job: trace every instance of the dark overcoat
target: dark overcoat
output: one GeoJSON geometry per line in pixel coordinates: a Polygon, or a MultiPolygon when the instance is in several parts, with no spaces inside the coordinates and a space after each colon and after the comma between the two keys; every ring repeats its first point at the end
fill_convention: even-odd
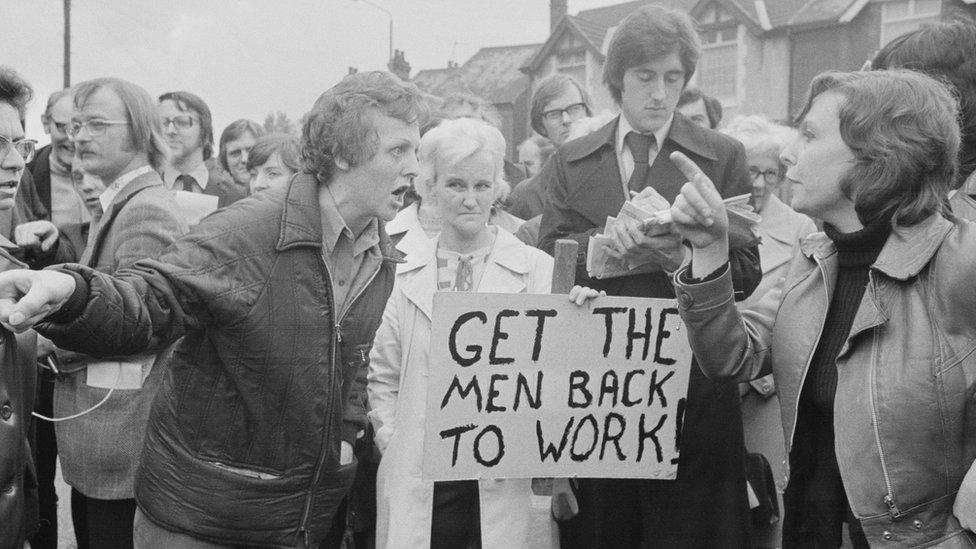
{"type": "MultiPolygon", "coordinates": [[[[744,474],[744,449],[737,387],[708,381],[693,362],[683,424],[676,481],[584,479],[580,482],[580,513],[576,518],[561,524],[561,539],[563,548],[638,547],[644,538],[648,547],[745,547],[749,545],[749,511],[744,474]]],[[[586,253],[589,236],[601,232],[608,216],[616,216],[626,199],[615,150],[615,135],[618,122],[616,118],[598,131],[563,145],[552,157],[553,169],[539,172],[551,174],[552,179],[542,183],[549,191],[549,203],[542,218],[540,248],[551,254],[557,239],[567,238],[579,241],[576,282],[606,291],[608,295],[665,298],[676,297],[669,277],[662,271],[602,280],[588,278],[586,270],[586,253]]],[[[744,146],[729,137],[697,126],[675,111],[672,127],[650,169],[648,181],[669,203],[674,201],[686,179],[668,157],[672,151],[682,151],[709,176],[724,197],[748,193],[750,186],[744,146]]],[[[762,276],[756,247],[732,250],[731,262],[738,298],[743,298],[755,289],[762,276]]]]}

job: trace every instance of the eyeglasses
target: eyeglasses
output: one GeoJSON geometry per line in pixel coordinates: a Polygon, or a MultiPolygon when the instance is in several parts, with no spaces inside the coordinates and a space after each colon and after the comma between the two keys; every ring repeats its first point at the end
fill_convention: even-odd
{"type": "Polygon", "coordinates": [[[68,135],[73,138],[78,135],[82,128],[86,129],[88,133],[91,137],[97,137],[103,135],[109,126],[116,125],[129,125],[129,121],[119,120],[110,120],[94,118],[82,122],[72,121],[68,129],[68,135]]]}
{"type": "Polygon", "coordinates": [[[564,113],[569,115],[570,119],[574,120],[586,114],[586,105],[583,103],[576,103],[561,109],[553,109],[542,113],[543,118],[547,121],[552,123],[561,122],[563,117],[564,113]]]}
{"type": "Polygon", "coordinates": [[[186,130],[192,127],[194,123],[194,117],[187,115],[183,115],[170,118],[162,118],[160,119],[163,129],[167,129],[171,123],[177,130],[186,130]]]}
{"type": "Polygon", "coordinates": [[[23,158],[24,162],[29,162],[33,159],[35,151],[36,141],[29,139],[24,139],[13,141],[4,136],[0,135],[0,160],[5,159],[12,148],[23,158]]]}
{"type": "Polygon", "coordinates": [[[774,185],[779,183],[783,179],[783,175],[781,171],[776,169],[771,169],[763,171],[756,166],[749,166],[748,170],[751,178],[753,180],[762,175],[766,183],[770,185],[774,185]]]}

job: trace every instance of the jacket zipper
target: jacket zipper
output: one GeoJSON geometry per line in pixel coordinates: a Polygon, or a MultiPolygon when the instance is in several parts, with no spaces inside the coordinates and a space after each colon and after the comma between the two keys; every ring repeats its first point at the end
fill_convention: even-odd
{"type": "MultiPolygon", "coordinates": [[[[885,453],[881,441],[880,431],[878,427],[877,406],[875,390],[877,370],[875,360],[872,360],[870,366],[870,381],[869,392],[870,398],[873,430],[881,464],[886,490],[886,494],[883,499],[883,501],[892,519],[900,519],[901,513],[894,501],[891,481],[885,458],[885,453]]],[[[878,340],[879,336],[875,329],[873,336],[872,347],[872,358],[877,355],[878,340]]],[[[875,282],[873,274],[869,269],[869,282],[867,291],[873,291],[875,282]]]]}
{"type": "MultiPolygon", "coordinates": [[[[789,454],[792,450],[794,436],[798,418],[800,399],[805,382],[816,347],[809,354],[805,364],[798,393],[794,407],[792,424],[790,432],[789,449],[785,458],[784,469],[787,479],[789,478],[789,454]]],[[[819,258],[815,257],[815,261],[824,281],[825,306],[824,315],[822,319],[816,342],[820,342],[827,319],[826,315],[829,309],[830,299],[827,283],[827,273],[819,258]]]]}
{"type": "MultiPolygon", "coordinates": [[[[307,496],[299,531],[303,538],[306,547],[310,547],[309,533],[307,528],[313,495],[319,480],[326,456],[325,443],[331,438],[332,430],[332,422],[327,422],[325,435],[320,442],[320,457],[313,475],[313,479],[307,496]]],[[[336,349],[342,341],[341,330],[341,322],[345,315],[341,315],[334,325],[332,351],[330,357],[330,364],[332,371],[331,381],[333,386],[330,387],[327,410],[331,411],[334,406],[336,374],[336,349]]],[[[326,283],[333,314],[336,315],[335,297],[331,285],[331,274],[325,261],[319,257],[321,263],[327,276],[326,283]]],[[[349,310],[372,283],[379,273],[382,267],[382,262],[354,297],[350,304],[349,310]]]]}

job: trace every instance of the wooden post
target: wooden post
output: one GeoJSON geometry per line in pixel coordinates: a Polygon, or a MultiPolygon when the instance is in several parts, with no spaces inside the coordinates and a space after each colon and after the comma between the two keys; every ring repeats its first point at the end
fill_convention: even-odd
{"type": "MultiPolygon", "coordinates": [[[[575,284],[575,278],[579,243],[575,240],[561,239],[555,243],[551,294],[568,294],[575,284]]],[[[549,495],[553,497],[552,510],[555,517],[559,519],[568,519],[578,513],[578,506],[570,486],[570,479],[560,478],[534,478],[532,482],[533,492],[538,495],[549,495]]]]}

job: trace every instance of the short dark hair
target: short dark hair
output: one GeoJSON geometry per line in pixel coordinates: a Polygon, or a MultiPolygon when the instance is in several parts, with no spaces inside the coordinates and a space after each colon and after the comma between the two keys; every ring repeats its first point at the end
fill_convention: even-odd
{"type": "Polygon", "coordinates": [[[946,82],[953,88],[960,104],[961,116],[962,142],[959,174],[954,184],[954,188],[962,184],[969,175],[976,170],[976,24],[968,20],[956,20],[926,26],[898,36],[883,47],[872,60],[872,69],[900,68],[919,71],[946,82]]]}
{"type": "Polygon", "coordinates": [[[378,71],[351,74],[321,95],[303,119],[301,137],[301,159],[303,171],[314,174],[320,183],[328,185],[334,173],[336,159],[341,159],[351,166],[359,165],[373,157],[379,144],[377,133],[371,121],[372,112],[376,111],[411,124],[423,125],[428,113],[426,104],[420,92],[414,84],[402,81],[390,73],[378,71]]]}
{"type": "Polygon", "coordinates": [[[265,134],[264,128],[255,122],[245,119],[240,119],[231,123],[222,131],[219,142],[219,151],[218,158],[222,167],[229,172],[229,168],[227,161],[227,143],[238,139],[246,133],[251,133],[255,138],[259,138],[265,134]]]}
{"type": "Polygon", "coordinates": [[[6,103],[13,107],[18,113],[22,127],[25,122],[27,105],[33,97],[33,90],[29,83],[25,80],[15,71],[12,68],[0,65],[0,102],[6,103]]]}
{"type": "Polygon", "coordinates": [[[839,94],[843,99],[838,111],[840,134],[845,144],[854,152],[854,163],[841,180],[841,189],[854,203],[859,220],[865,225],[889,221],[906,226],[913,225],[936,213],[946,214],[946,196],[957,172],[957,156],[960,144],[960,132],[957,120],[958,105],[950,90],[942,83],[919,72],[904,70],[889,70],[845,73],[831,72],[819,74],[812,82],[800,118],[805,116],[817,96],[827,92],[839,94]]]}
{"type": "Polygon", "coordinates": [[[76,109],[83,107],[91,95],[103,87],[112,90],[120,99],[125,107],[130,124],[130,134],[133,150],[147,152],[149,163],[158,171],[165,165],[169,150],[162,136],[162,129],[156,105],[147,91],[135,84],[119,78],[95,78],[78,84],[73,89],[73,104],[76,109]]]}
{"type": "Polygon", "coordinates": [[[667,55],[676,51],[685,72],[686,83],[694,74],[701,51],[701,41],[693,21],[687,13],[654,4],[649,4],[639,8],[626,17],[614,33],[607,52],[603,80],[614,100],[619,103],[621,99],[622,86],[624,73],[629,69],[667,55]]]}
{"type": "Polygon", "coordinates": [[[531,127],[541,136],[548,137],[543,121],[544,109],[550,102],[568,89],[573,88],[579,91],[582,101],[586,108],[586,116],[592,116],[591,101],[587,92],[574,78],[564,74],[554,74],[541,81],[533,94],[530,112],[531,127]]]}
{"type": "Polygon", "coordinates": [[[184,91],[175,91],[162,94],[158,99],[159,103],[168,100],[173,101],[181,111],[191,111],[195,113],[199,116],[202,133],[201,135],[203,142],[203,157],[205,161],[213,156],[214,138],[212,115],[208,105],[202,98],[190,92],[184,91]]]}
{"type": "Polygon", "coordinates": [[[711,129],[717,128],[721,122],[723,117],[723,109],[720,101],[713,97],[706,95],[699,89],[695,87],[691,87],[685,89],[680,96],[677,105],[678,108],[682,107],[700,100],[704,102],[706,114],[709,120],[709,125],[711,129]]]}
{"type": "Polygon", "coordinates": [[[299,143],[295,136],[283,133],[272,133],[258,138],[255,143],[249,150],[246,166],[248,170],[254,169],[266,163],[273,155],[277,153],[283,165],[294,172],[300,171],[301,167],[299,155],[299,143]]]}

